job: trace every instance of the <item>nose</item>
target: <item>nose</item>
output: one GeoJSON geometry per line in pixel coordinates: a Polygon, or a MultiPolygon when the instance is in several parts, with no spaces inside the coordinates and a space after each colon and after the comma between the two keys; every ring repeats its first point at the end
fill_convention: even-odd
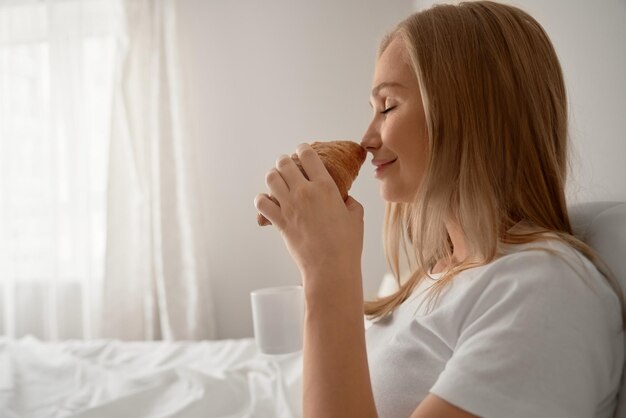
{"type": "Polygon", "coordinates": [[[361,142],[361,146],[367,150],[368,152],[372,152],[380,148],[382,142],[379,134],[374,124],[376,122],[372,120],[372,123],[368,127],[362,138],[361,142]]]}

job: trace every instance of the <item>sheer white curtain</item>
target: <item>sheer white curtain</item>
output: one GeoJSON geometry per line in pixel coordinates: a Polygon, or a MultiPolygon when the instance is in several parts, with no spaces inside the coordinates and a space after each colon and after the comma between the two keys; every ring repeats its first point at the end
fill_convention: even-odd
{"type": "Polygon", "coordinates": [[[186,129],[176,47],[176,30],[173,0],[0,0],[0,333],[15,337],[30,334],[47,339],[110,337],[126,339],[197,339],[214,337],[215,332],[204,240],[206,236],[194,191],[197,183],[191,139],[186,129]]]}
{"type": "Polygon", "coordinates": [[[205,235],[197,190],[199,172],[195,164],[192,138],[186,127],[183,96],[184,90],[179,72],[180,61],[177,56],[175,0],[125,0],[124,4],[127,37],[123,55],[115,94],[109,170],[107,246],[104,301],[104,336],[125,339],[201,339],[215,337],[215,326],[206,259],[205,235]]]}
{"type": "Polygon", "coordinates": [[[116,40],[120,10],[112,0],[14,1],[0,0],[0,333],[15,337],[30,334],[49,339],[92,337],[97,335],[105,248],[106,172],[116,40]]]}

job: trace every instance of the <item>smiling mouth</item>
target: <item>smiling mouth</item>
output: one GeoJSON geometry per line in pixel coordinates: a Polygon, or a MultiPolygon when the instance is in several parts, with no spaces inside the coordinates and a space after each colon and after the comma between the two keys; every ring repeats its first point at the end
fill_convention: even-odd
{"type": "Polygon", "coordinates": [[[380,164],[376,164],[375,173],[375,177],[379,177],[385,169],[397,161],[397,157],[396,159],[380,164]]]}
{"type": "Polygon", "coordinates": [[[376,165],[376,169],[380,169],[385,167],[393,163],[397,160],[397,159],[398,158],[394,159],[385,163],[376,165]]]}

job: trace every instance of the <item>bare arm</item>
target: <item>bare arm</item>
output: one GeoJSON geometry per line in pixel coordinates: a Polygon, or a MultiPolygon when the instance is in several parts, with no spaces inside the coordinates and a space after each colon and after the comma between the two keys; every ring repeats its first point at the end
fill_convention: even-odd
{"type": "Polygon", "coordinates": [[[265,195],[258,195],[254,202],[258,211],[271,221],[280,232],[289,252],[302,274],[306,306],[304,330],[303,367],[303,408],[305,417],[318,418],[377,417],[369,376],[366,352],[363,313],[363,298],[360,269],[363,237],[363,207],[350,197],[344,202],[336,185],[317,154],[310,146],[303,144],[297,150],[300,161],[307,174],[305,178],[292,159],[286,156],[278,158],[275,169],[268,171],[265,181],[274,200],[265,195]]]}
{"type": "Polygon", "coordinates": [[[429,394],[419,405],[410,416],[410,418],[477,418],[477,416],[457,407],[434,394],[429,394]]]}
{"type": "MultiPolygon", "coordinates": [[[[359,279],[337,277],[338,288],[324,293],[308,292],[304,331],[303,409],[305,418],[324,417],[364,417],[377,417],[371,386],[366,353],[362,294],[360,272],[355,272],[359,279]],[[346,284],[360,284],[353,289],[347,289],[346,284]]],[[[310,278],[309,283],[315,283],[315,278],[310,278]]]]}

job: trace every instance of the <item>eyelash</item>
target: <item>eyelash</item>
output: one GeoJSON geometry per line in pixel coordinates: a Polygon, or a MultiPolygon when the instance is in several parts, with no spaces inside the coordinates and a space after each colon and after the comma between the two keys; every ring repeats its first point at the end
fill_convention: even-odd
{"type": "Polygon", "coordinates": [[[384,111],[379,112],[382,114],[385,114],[394,109],[395,107],[396,106],[392,106],[388,108],[383,110],[384,111]]]}

